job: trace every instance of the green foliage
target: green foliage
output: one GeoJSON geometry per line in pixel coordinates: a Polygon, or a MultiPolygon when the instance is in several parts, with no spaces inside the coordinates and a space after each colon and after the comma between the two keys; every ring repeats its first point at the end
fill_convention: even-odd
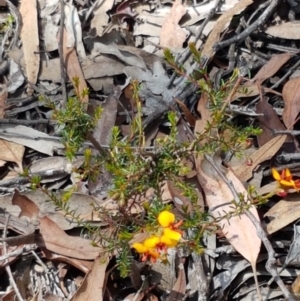
{"type": "Polygon", "coordinates": [[[53,109],[53,113],[52,118],[63,128],[61,133],[62,137],[62,141],[65,145],[67,158],[71,160],[74,158],[76,153],[86,140],[91,131],[93,130],[97,122],[101,116],[102,108],[98,107],[95,112],[94,116],[90,116],[86,111],[86,107],[87,105],[83,102],[83,98],[89,94],[87,88],[80,92],[78,91],[79,83],[79,79],[74,77],[73,81],[75,89],[76,95],[75,97],[69,97],[65,108],[61,109],[57,109],[55,105],[47,101],[48,106],[53,109]]]}
{"type": "Polygon", "coordinates": [[[199,87],[199,91],[208,97],[211,120],[207,122],[207,125],[204,132],[195,134],[197,143],[195,143],[197,151],[201,153],[213,153],[219,150],[226,152],[230,151],[233,153],[238,155],[243,149],[242,145],[246,142],[249,136],[255,136],[261,133],[260,129],[252,126],[240,127],[235,125],[232,120],[228,106],[229,103],[228,98],[232,92],[239,87],[235,87],[235,85],[239,80],[238,70],[234,70],[230,78],[226,81],[221,81],[219,89],[215,89],[213,82],[208,76],[206,68],[202,67],[201,62],[201,53],[196,48],[194,44],[190,44],[189,47],[194,59],[199,65],[196,73],[191,76],[186,76],[185,72],[181,66],[177,66],[174,58],[168,49],[164,51],[165,58],[178,74],[186,77],[188,82],[199,87]],[[230,136],[225,136],[224,133],[230,133],[230,136]]]}
{"type": "MultiPolygon", "coordinates": [[[[236,70],[227,81],[220,84],[220,88],[216,90],[208,76],[206,69],[201,67],[201,55],[193,44],[189,46],[195,60],[200,65],[194,76],[186,76],[182,66],[177,66],[174,56],[167,48],[165,52],[165,58],[178,74],[186,77],[188,82],[195,85],[208,97],[209,103],[210,120],[202,133],[197,133],[191,143],[182,143],[178,138],[177,122],[178,118],[175,112],[168,112],[168,119],[171,125],[169,134],[162,139],[156,139],[155,148],[150,149],[145,146],[145,138],[142,123],[142,104],[138,96],[139,84],[136,80],[131,83],[132,94],[136,105],[137,111],[131,123],[131,134],[123,138],[118,127],[113,127],[111,143],[106,152],[96,156],[89,148],[84,151],[85,160],[80,172],[83,179],[90,178],[94,180],[102,165],[111,173],[113,187],[108,193],[117,206],[117,212],[112,213],[100,207],[94,207],[103,222],[107,224],[107,234],[103,234],[100,230],[82,221],[69,207],[67,201],[72,194],[72,190],[65,192],[61,198],[56,197],[40,185],[40,180],[32,177],[32,184],[44,190],[57,207],[65,211],[67,216],[99,237],[93,244],[103,246],[108,252],[118,250],[117,263],[122,277],[127,276],[130,270],[132,257],[129,243],[135,234],[143,232],[156,233],[157,229],[157,216],[164,210],[170,210],[173,206],[163,203],[162,198],[162,184],[169,180],[175,186],[191,201],[193,211],[187,206],[182,206],[182,214],[184,218],[183,229],[190,230],[191,237],[186,246],[199,253],[203,252],[203,247],[200,243],[203,233],[213,225],[208,222],[208,216],[198,204],[198,198],[195,188],[185,181],[185,177],[190,171],[184,162],[196,154],[211,153],[221,150],[236,153],[241,151],[249,136],[259,134],[260,130],[251,126],[245,127],[238,127],[231,120],[230,112],[226,110],[229,102],[228,98],[238,80],[238,74],[236,70]],[[146,194],[152,189],[152,196],[147,198],[146,194]],[[134,211],[145,212],[142,216],[134,211]],[[230,135],[224,135],[229,131],[230,135]]],[[[65,109],[57,109],[52,105],[54,111],[53,118],[63,127],[62,136],[68,158],[72,159],[92,130],[101,114],[101,108],[92,117],[87,114],[85,104],[81,101],[88,91],[78,91],[79,83],[78,79],[73,79],[77,97],[70,97],[65,109]]]]}

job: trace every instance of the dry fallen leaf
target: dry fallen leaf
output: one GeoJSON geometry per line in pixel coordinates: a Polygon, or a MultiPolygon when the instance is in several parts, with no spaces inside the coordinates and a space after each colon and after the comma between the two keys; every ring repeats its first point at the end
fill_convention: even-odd
{"type": "Polygon", "coordinates": [[[215,43],[217,43],[218,42],[220,38],[220,34],[225,30],[234,15],[239,13],[245,9],[248,6],[253,3],[253,0],[242,0],[239,2],[232,8],[223,14],[221,15],[207,39],[203,49],[201,53],[202,57],[210,58],[214,55],[215,51],[213,47],[215,43]]]}
{"type": "MultiPolygon", "coordinates": [[[[63,50],[64,60],[67,72],[67,74],[70,80],[72,80],[76,77],[79,78],[79,84],[78,88],[80,93],[85,89],[87,89],[87,86],[83,72],[77,56],[76,51],[74,47],[68,48],[67,45],[67,33],[65,29],[64,31],[64,35],[63,50]]],[[[88,95],[85,95],[83,99],[83,103],[88,103],[89,99],[88,95]]]]}
{"type": "MultiPolygon", "coordinates": [[[[74,221],[72,222],[65,218],[65,211],[57,211],[55,205],[51,202],[44,201],[49,199],[45,194],[45,193],[39,190],[24,192],[20,195],[28,198],[22,198],[19,202],[21,208],[24,214],[26,200],[28,199],[33,202],[38,208],[42,213],[50,218],[64,230],[69,230],[73,228],[78,226],[78,223],[74,221]]],[[[75,213],[82,218],[86,221],[91,221],[90,217],[91,217],[93,205],[98,205],[97,199],[92,196],[85,194],[77,193],[73,193],[71,197],[68,202],[69,209],[77,212],[75,213]],[[84,217],[90,218],[85,220],[84,217]]],[[[1,207],[9,213],[15,215],[21,211],[13,205],[11,199],[11,195],[7,195],[1,197],[1,207]]],[[[29,219],[33,215],[37,216],[30,206],[27,210],[29,219]]],[[[55,193],[55,197],[61,198],[62,194],[60,193],[55,193]]],[[[93,220],[97,220],[98,214],[94,214],[93,220]]]]}
{"type": "Polygon", "coordinates": [[[298,297],[299,300],[300,294],[300,275],[298,275],[294,281],[292,285],[292,289],[293,293],[298,297]]]}
{"type": "MultiPolygon", "coordinates": [[[[115,95],[109,95],[102,107],[103,111],[101,117],[97,123],[90,139],[94,139],[97,144],[101,145],[110,145],[111,141],[112,134],[112,130],[115,124],[116,120],[118,103],[118,99],[121,93],[120,88],[115,88],[115,95]]],[[[97,178],[92,180],[90,178],[88,181],[88,187],[91,194],[95,194],[105,190],[110,186],[112,181],[112,177],[110,173],[106,169],[101,167],[101,171],[97,178]]],[[[93,154],[96,156],[99,150],[93,150],[93,154]]]]}
{"type": "Polygon", "coordinates": [[[46,216],[40,219],[39,207],[27,197],[16,192],[12,201],[13,205],[18,205],[22,209],[20,216],[25,216],[29,217],[33,221],[39,220],[40,235],[37,235],[37,239],[36,242],[39,247],[45,248],[53,252],[70,257],[79,259],[90,260],[95,259],[99,254],[102,250],[101,248],[92,246],[92,240],[84,239],[80,237],[75,237],[67,235],[56,223],[46,216]]]}
{"type": "Polygon", "coordinates": [[[186,11],[186,7],[181,4],[181,0],[175,0],[175,1],[169,15],[166,18],[162,26],[160,36],[160,45],[163,47],[168,47],[174,50],[179,49],[181,49],[186,39],[186,31],[181,28],[178,24],[181,18],[185,15],[186,11]]]}
{"type": "Polygon", "coordinates": [[[260,91],[258,85],[255,83],[249,82],[252,84],[246,83],[245,85],[241,85],[237,91],[235,93],[232,100],[233,101],[239,98],[247,97],[251,97],[259,95],[260,91]]]}
{"type": "Polygon", "coordinates": [[[281,53],[283,54],[279,54],[275,55],[261,68],[250,82],[251,84],[251,81],[256,81],[262,82],[274,75],[291,57],[292,55],[289,53],[281,53]]]}
{"type": "Polygon", "coordinates": [[[12,202],[13,205],[16,205],[20,207],[21,209],[21,211],[19,215],[20,217],[25,216],[32,220],[34,222],[37,220],[39,212],[39,209],[37,205],[31,200],[26,196],[21,194],[16,190],[13,197],[12,202]]]}
{"type": "Polygon", "coordinates": [[[18,165],[19,169],[19,172],[23,172],[23,168],[22,164],[23,156],[25,151],[25,147],[23,145],[11,142],[4,140],[0,140],[0,160],[5,162],[7,161],[14,162],[18,165]]]}
{"type": "Polygon", "coordinates": [[[186,119],[192,127],[194,127],[196,122],[196,118],[194,116],[185,104],[179,100],[175,98],[174,100],[176,101],[182,110],[186,119]]]}
{"type": "Polygon", "coordinates": [[[184,263],[185,259],[181,257],[181,261],[178,267],[178,276],[176,281],[171,291],[168,301],[174,301],[181,300],[184,298],[186,291],[186,277],[184,267],[184,263]]]}
{"type": "MultiPolygon", "coordinates": [[[[107,11],[111,10],[113,6],[114,2],[114,0],[106,0],[102,2],[101,1],[101,5],[100,2],[93,11],[93,13],[94,17],[92,18],[91,25],[91,29],[95,28],[97,36],[102,36],[104,32],[104,26],[105,28],[108,24],[109,18],[109,14],[108,16],[107,11]]],[[[97,1],[96,5],[98,3],[97,1]]]]}
{"type": "Polygon", "coordinates": [[[92,241],[90,240],[79,237],[75,237],[67,235],[58,225],[47,217],[42,217],[44,218],[39,219],[40,223],[40,237],[37,241],[38,245],[56,253],[70,257],[79,259],[90,260],[95,259],[103,251],[101,248],[92,246],[92,241]]]}
{"type": "Polygon", "coordinates": [[[257,190],[259,196],[260,195],[264,195],[269,193],[272,192],[278,188],[278,183],[275,181],[274,181],[270,183],[266,185],[265,185],[257,190]]]}
{"type": "MultiPolygon", "coordinates": [[[[27,78],[28,82],[32,84],[36,84],[38,76],[39,70],[40,61],[39,46],[38,18],[37,13],[37,0],[22,0],[20,6],[19,10],[22,17],[22,24],[21,37],[23,48],[25,62],[25,66],[27,78]]],[[[28,87],[28,94],[32,94],[34,90],[30,87],[28,87]]]]}
{"type": "Polygon", "coordinates": [[[285,125],[288,129],[291,129],[298,114],[299,114],[300,108],[300,77],[298,77],[288,81],[283,87],[282,96],[285,104],[284,107],[282,118],[285,125]]]}
{"type": "MultiPolygon", "coordinates": [[[[234,95],[232,101],[239,98],[248,97],[259,95],[261,88],[260,90],[259,84],[273,76],[291,57],[291,53],[284,53],[275,55],[264,65],[261,68],[254,77],[254,78],[239,87],[238,91],[234,95]]],[[[266,87],[264,87],[265,92],[273,93],[277,94],[279,93],[275,91],[266,87]]]]}
{"type": "MultiPolygon", "coordinates": [[[[262,132],[257,138],[259,146],[262,146],[271,140],[274,136],[274,130],[286,130],[285,126],[283,124],[280,120],[277,114],[272,105],[271,105],[264,99],[258,102],[256,106],[256,112],[259,114],[263,114],[263,116],[259,116],[255,117],[257,118],[259,122],[259,126],[262,131],[262,132]]],[[[288,136],[286,142],[288,141],[292,141],[292,137],[288,136]]]]}
{"type": "MultiPolygon", "coordinates": [[[[233,214],[236,210],[232,203],[235,197],[228,185],[206,159],[202,159],[200,156],[196,158],[196,162],[198,174],[198,180],[201,185],[205,195],[207,204],[212,215],[212,216],[218,220],[218,224],[228,241],[243,257],[249,261],[252,267],[258,292],[259,294],[258,284],[256,274],[256,263],[261,245],[261,241],[257,234],[256,228],[250,219],[244,213],[240,214],[233,214]]],[[[237,194],[241,196],[244,202],[249,203],[249,198],[247,191],[241,182],[230,169],[223,168],[221,160],[218,156],[214,156],[214,162],[234,188],[237,194]]],[[[259,223],[259,219],[256,207],[252,206],[248,209],[257,220],[259,223]]]]}
{"type": "Polygon", "coordinates": [[[275,26],[268,26],[266,30],[264,31],[268,34],[278,38],[287,39],[298,40],[300,39],[300,35],[299,26],[300,22],[298,21],[294,21],[292,22],[288,22],[280,24],[276,24],[275,26]]]}
{"type": "Polygon", "coordinates": [[[108,258],[97,257],[94,262],[91,272],[87,274],[79,289],[77,290],[75,294],[71,299],[71,301],[98,301],[103,300],[106,283],[106,269],[109,262],[108,258]]]}
{"type": "MultiPolygon", "coordinates": [[[[230,244],[246,259],[251,263],[258,294],[260,294],[257,278],[256,269],[256,264],[261,245],[261,241],[257,234],[256,228],[252,222],[245,213],[236,215],[236,209],[231,202],[236,199],[229,186],[208,161],[198,156],[196,160],[199,181],[206,197],[206,202],[213,217],[218,220],[218,224],[230,244]]],[[[247,203],[249,202],[249,197],[247,191],[241,182],[234,174],[231,170],[224,167],[220,158],[215,155],[213,159],[217,168],[223,173],[238,195],[247,203]]],[[[259,223],[259,219],[257,211],[255,207],[251,206],[248,210],[257,220],[259,223]]]]}
{"type": "MultiPolygon", "coordinates": [[[[231,101],[232,102],[235,100],[239,99],[237,98],[251,97],[259,95],[261,90],[257,83],[246,83],[245,85],[241,85],[237,91],[235,93],[231,101]]],[[[276,95],[281,96],[281,93],[278,92],[272,89],[265,87],[264,88],[264,92],[269,93],[275,94],[276,95]]]]}
{"type": "Polygon", "coordinates": [[[42,249],[42,252],[47,259],[53,261],[66,263],[70,265],[75,267],[84,273],[87,273],[92,269],[93,263],[92,261],[85,260],[81,260],[68,257],[53,253],[51,251],[44,249],[42,249]]]}
{"type": "Polygon", "coordinates": [[[285,199],[280,201],[273,206],[265,215],[271,220],[269,224],[267,224],[266,230],[268,234],[272,234],[276,232],[300,218],[300,199],[299,194],[288,194],[285,199]]]}
{"type": "Polygon", "coordinates": [[[52,157],[54,152],[58,149],[62,149],[64,148],[63,144],[59,141],[53,140],[51,142],[51,136],[42,132],[26,126],[21,125],[1,124],[0,134],[0,138],[16,143],[20,144],[35,150],[39,152],[44,153],[52,157]]]}
{"type": "MultiPolygon", "coordinates": [[[[196,120],[194,131],[195,135],[200,134],[204,132],[206,128],[208,123],[212,121],[211,112],[209,109],[209,102],[208,97],[206,93],[202,93],[199,101],[198,102],[197,110],[200,115],[201,115],[201,119],[196,120]]],[[[206,142],[204,138],[203,143],[205,143],[206,142]]]]}
{"type": "Polygon", "coordinates": [[[261,163],[272,158],[282,146],[286,139],[286,135],[281,135],[283,136],[276,137],[271,140],[258,149],[253,155],[252,154],[248,160],[252,164],[247,166],[246,162],[241,164],[238,166],[233,166],[232,169],[237,177],[243,182],[249,180],[252,176],[253,170],[261,163]]]}

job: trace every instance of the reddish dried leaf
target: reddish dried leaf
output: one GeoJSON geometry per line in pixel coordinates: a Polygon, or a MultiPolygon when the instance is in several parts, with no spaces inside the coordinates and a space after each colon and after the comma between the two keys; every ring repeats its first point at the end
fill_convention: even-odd
{"type": "MultiPolygon", "coordinates": [[[[93,247],[90,240],[85,239],[78,237],[73,237],[66,234],[57,224],[47,217],[42,217],[44,218],[39,219],[40,223],[40,229],[41,237],[37,241],[38,245],[56,253],[74,258],[80,259],[91,260],[96,258],[102,250],[101,248],[97,247],[93,247]]],[[[12,204],[20,206],[22,210],[20,216],[27,216],[33,220],[38,217],[39,209],[30,199],[23,195],[21,195],[16,191],[12,201],[12,204]]]]}
{"type": "Polygon", "coordinates": [[[117,110],[118,104],[118,97],[119,97],[121,93],[120,89],[116,89],[115,94],[116,95],[111,95],[107,98],[105,103],[102,105],[103,111],[101,117],[98,121],[96,126],[93,132],[93,136],[97,142],[101,145],[109,145],[111,141],[112,131],[116,121],[117,110]]]}
{"type": "Polygon", "coordinates": [[[154,294],[148,293],[147,292],[148,291],[143,292],[142,290],[142,292],[138,291],[140,292],[130,294],[126,296],[127,297],[123,300],[130,301],[142,301],[144,299],[145,295],[145,293],[147,293],[147,301],[159,301],[159,299],[154,294]],[[138,293],[138,297],[137,295],[138,293]]]}
{"type": "MultiPolygon", "coordinates": [[[[28,82],[32,84],[36,84],[38,76],[40,63],[39,44],[38,19],[37,12],[38,12],[36,0],[22,0],[20,6],[19,10],[22,17],[22,24],[21,37],[24,55],[26,73],[28,82]]],[[[30,87],[28,87],[28,94],[32,94],[34,90],[30,87]]]]}
{"type": "Polygon", "coordinates": [[[75,267],[81,271],[85,273],[87,273],[92,269],[93,263],[92,261],[82,260],[72,258],[64,256],[57,254],[45,249],[42,249],[42,251],[47,259],[52,261],[63,262],[75,267]]]}
{"type": "MultiPolygon", "coordinates": [[[[274,138],[274,130],[286,130],[285,126],[283,125],[274,109],[273,108],[266,100],[262,100],[257,103],[256,108],[256,112],[259,113],[263,114],[263,116],[258,116],[256,117],[259,121],[260,128],[262,129],[262,134],[261,134],[257,137],[259,146],[262,146],[274,138]]],[[[292,141],[291,137],[287,136],[287,141],[292,141]]]]}
{"type": "Polygon", "coordinates": [[[67,235],[57,224],[47,217],[40,218],[40,230],[41,236],[37,243],[38,245],[56,253],[70,257],[79,259],[90,260],[94,259],[103,251],[101,248],[92,246],[92,240],[84,239],[80,237],[75,237],[67,235]]]}
{"type": "Polygon", "coordinates": [[[26,196],[21,194],[20,194],[16,189],[12,200],[12,204],[15,205],[19,206],[21,209],[20,217],[25,216],[29,218],[34,221],[38,218],[39,210],[38,206],[31,200],[26,196]]]}
{"type": "MultiPolygon", "coordinates": [[[[78,88],[80,93],[85,89],[87,89],[87,86],[83,72],[77,56],[76,51],[74,47],[70,48],[67,47],[67,33],[65,29],[64,31],[64,36],[63,49],[64,61],[68,76],[70,80],[73,80],[73,78],[78,77],[79,79],[79,84],[78,88]]],[[[88,95],[84,96],[83,101],[84,103],[88,103],[89,101],[88,95]]]]}
{"type": "MultiPolygon", "coordinates": [[[[202,93],[200,98],[198,102],[197,110],[200,115],[201,115],[201,119],[198,119],[195,124],[194,132],[196,135],[204,132],[208,122],[211,122],[212,118],[211,117],[211,113],[209,110],[208,106],[209,102],[208,101],[208,95],[207,97],[206,93],[202,93]]],[[[203,143],[205,142],[204,140],[203,143]]]]}
{"type": "Polygon", "coordinates": [[[277,152],[285,141],[286,139],[286,135],[281,135],[283,136],[276,137],[271,140],[258,149],[248,160],[251,162],[251,165],[247,165],[246,162],[242,164],[237,166],[233,166],[232,169],[237,177],[243,182],[248,180],[252,177],[252,173],[255,168],[261,163],[272,158],[277,152]]]}
{"type": "Polygon", "coordinates": [[[196,118],[194,116],[186,106],[184,103],[179,100],[175,98],[175,101],[178,103],[182,110],[186,119],[192,127],[194,127],[196,122],[196,118]]]}
{"type": "Polygon", "coordinates": [[[180,0],[175,0],[175,1],[172,8],[170,13],[166,18],[163,24],[161,29],[160,40],[160,45],[164,47],[168,47],[177,49],[181,49],[184,42],[185,42],[186,38],[186,33],[178,24],[181,18],[185,15],[186,11],[186,7],[182,5],[180,0]]]}
{"type": "Polygon", "coordinates": [[[2,301],[12,301],[16,300],[16,294],[14,290],[12,290],[8,292],[2,297],[2,301]]]}
{"type": "Polygon", "coordinates": [[[289,53],[285,53],[281,54],[278,54],[273,56],[258,72],[252,80],[253,81],[257,81],[262,82],[267,79],[268,79],[272,76],[290,59],[292,55],[289,53]]]}
{"type": "Polygon", "coordinates": [[[240,86],[239,88],[235,93],[232,100],[233,101],[239,98],[247,97],[251,97],[259,95],[259,88],[257,84],[250,81],[251,82],[246,82],[245,84],[240,86]]]}
{"type": "Polygon", "coordinates": [[[300,110],[300,77],[299,77],[292,79],[285,84],[283,88],[282,95],[285,104],[282,117],[285,125],[288,129],[291,129],[300,110]]]}

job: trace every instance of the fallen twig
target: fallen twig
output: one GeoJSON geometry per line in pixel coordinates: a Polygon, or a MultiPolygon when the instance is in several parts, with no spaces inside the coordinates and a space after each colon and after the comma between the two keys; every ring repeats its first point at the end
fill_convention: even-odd
{"type": "MultiPolygon", "coordinates": [[[[13,287],[16,295],[19,301],[24,301],[17,286],[12,274],[10,267],[8,264],[8,259],[6,259],[5,262],[5,269],[9,277],[10,283],[13,287]]],[[[7,245],[5,241],[5,239],[7,239],[6,235],[9,221],[10,215],[8,215],[5,224],[3,234],[3,249],[4,255],[7,254],[7,245]]]]}
{"type": "Polygon", "coordinates": [[[271,15],[278,4],[280,0],[273,0],[268,2],[270,2],[270,4],[257,20],[239,34],[230,39],[217,43],[214,45],[214,49],[217,51],[230,45],[233,43],[238,43],[242,41],[261,26],[271,15]]]}
{"type": "MultiPolygon", "coordinates": [[[[214,15],[221,1],[222,0],[217,0],[214,7],[212,8],[201,25],[195,38],[195,42],[199,39],[205,27],[212,18],[214,15]]],[[[188,59],[191,54],[190,48],[188,46],[186,51],[178,61],[178,65],[183,65],[184,62],[188,59]]],[[[167,88],[171,88],[177,74],[178,73],[174,72],[171,77],[169,82],[167,86],[167,88]]],[[[194,63],[190,71],[190,73],[197,67],[197,63],[194,63]]],[[[186,79],[184,78],[186,77],[182,77],[182,80],[186,79]]]]}

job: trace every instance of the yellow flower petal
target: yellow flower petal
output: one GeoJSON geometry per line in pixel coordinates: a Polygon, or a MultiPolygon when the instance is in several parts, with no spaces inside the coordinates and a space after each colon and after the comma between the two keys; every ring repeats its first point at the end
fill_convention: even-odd
{"type": "Polygon", "coordinates": [[[169,228],[165,228],[164,231],[164,235],[170,239],[171,240],[179,241],[181,239],[181,235],[180,233],[169,228]]]}
{"type": "Polygon", "coordinates": [[[141,243],[134,243],[132,246],[137,252],[141,254],[142,253],[146,253],[148,250],[148,248],[141,243]]]}
{"type": "Polygon", "coordinates": [[[175,247],[178,243],[178,241],[171,239],[165,235],[164,234],[161,238],[161,244],[162,242],[165,246],[170,247],[175,247]]]}
{"type": "Polygon", "coordinates": [[[280,184],[284,186],[291,187],[295,187],[295,184],[293,180],[288,181],[284,180],[280,180],[280,184]]]}
{"type": "Polygon", "coordinates": [[[272,174],[273,178],[277,181],[280,181],[281,179],[281,177],[278,171],[274,168],[272,168],[272,174]]]}
{"type": "Polygon", "coordinates": [[[159,224],[163,227],[167,227],[171,224],[175,222],[175,215],[172,213],[166,210],[164,211],[162,211],[158,216],[158,220],[159,224]]]}
{"type": "Polygon", "coordinates": [[[155,248],[160,241],[160,238],[156,236],[153,236],[148,238],[143,242],[145,243],[143,243],[146,248],[151,249],[155,248]]]}
{"type": "Polygon", "coordinates": [[[285,178],[291,178],[292,176],[292,175],[289,169],[285,169],[284,174],[285,178]]]}

